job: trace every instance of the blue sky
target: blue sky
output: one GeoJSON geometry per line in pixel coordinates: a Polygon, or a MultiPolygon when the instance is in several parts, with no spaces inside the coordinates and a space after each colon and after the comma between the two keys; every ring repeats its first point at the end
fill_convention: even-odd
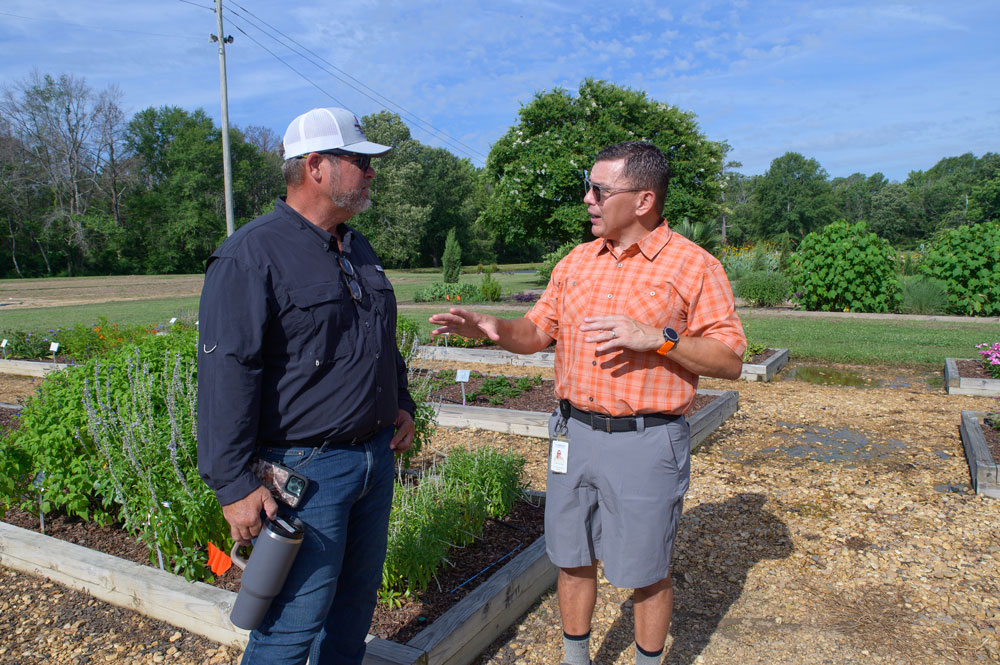
{"type": "MultiPolygon", "coordinates": [[[[292,117],[314,106],[344,105],[362,116],[384,107],[250,26],[252,14],[327,61],[322,66],[345,79],[332,65],[404,108],[415,138],[432,145],[441,145],[481,166],[490,147],[517,119],[517,110],[539,91],[561,87],[573,91],[588,76],[645,91],[652,98],[694,112],[707,138],[727,141],[744,174],[763,173],[774,158],[793,150],[818,160],[832,177],[880,171],[893,180],[904,180],[910,170],[926,170],[944,156],[1000,150],[1000,1],[939,2],[602,2],[550,0],[435,2],[416,0],[361,0],[350,3],[302,1],[224,0],[226,31],[236,42],[227,47],[230,120],[236,126],[265,125],[281,135],[292,117]],[[450,138],[420,130],[408,114],[415,115],[450,138]],[[244,35],[238,28],[285,60],[310,83],[244,35]]],[[[0,84],[10,86],[32,72],[83,76],[94,90],[119,85],[129,114],[150,106],[202,107],[218,121],[220,114],[217,48],[207,37],[217,31],[213,0],[6,0],[0,8],[0,84]]]]}

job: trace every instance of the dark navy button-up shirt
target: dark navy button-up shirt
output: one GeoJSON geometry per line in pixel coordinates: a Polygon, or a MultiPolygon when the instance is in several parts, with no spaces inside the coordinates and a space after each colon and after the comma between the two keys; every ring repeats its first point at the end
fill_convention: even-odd
{"type": "Polygon", "coordinates": [[[369,435],[395,421],[399,408],[414,413],[415,405],[408,391],[406,368],[395,343],[396,305],[393,290],[370,244],[358,231],[342,224],[342,253],[353,265],[362,300],[353,298],[348,277],[341,269],[336,239],[278,199],[274,211],[241,227],[209,258],[199,309],[198,398],[198,461],[200,474],[223,506],[245,497],[260,484],[247,466],[256,446],[270,443],[311,445],[327,439],[342,440],[369,435]]]}

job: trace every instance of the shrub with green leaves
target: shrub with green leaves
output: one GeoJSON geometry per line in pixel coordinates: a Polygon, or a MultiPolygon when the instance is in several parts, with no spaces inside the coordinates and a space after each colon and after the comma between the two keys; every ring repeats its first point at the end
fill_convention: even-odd
{"type": "Polygon", "coordinates": [[[864,221],[853,224],[841,220],[830,224],[821,231],[807,234],[792,258],[791,279],[797,290],[802,293],[800,302],[806,309],[822,311],[889,312],[895,310],[901,297],[894,250],[887,241],[868,231],[864,221]]]}
{"type": "Polygon", "coordinates": [[[480,297],[480,290],[477,285],[469,283],[434,283],[417,292],[414,296],[414,302],[457,301],[475,302],[480,297]]]}
{"type": "Polygon", "coordinates": [[[746,275],[736,283],[736,295],[742,298],[754,307],[774,307],[783,303],[790,293],[790,285],[788,281],[782,274],[777,272],[757,271],[746,275]]]}
{"type": "Polygon", "coordinates": [[[481,299],[485,302],[495,302],[500,300],[502,291],[500,282],[493,278],[491,272],[484,272],[480,286],[480,293],[481,299]]]}
{"type": "Polygon", "coordinates": [[[447,235],[442,259],[443,281],[448,284],[457,283],[462,270],[461,261],[461,248],[456,238],[455,228],[452,228],[447,235]]]}
{"type": "Polygon", "coordinates": [[[573,242],[567,242],[560,246],[555,250],[544,255],[542,262],[537,271],[537,282],[542,285],[547,285],[551,278],[551,274],[558,262],[564,258],[579,243],[573,242]]]}
{"type": "Polygon", "coordinates": [[[946,285],[949,300],[948,311],[954,314],[973,316],[1000,316],[1000,222],[990,222],[969,226],[964,226],[939,232],[927,250],[919,268],[921,274],[943,281],[946,285]]]}

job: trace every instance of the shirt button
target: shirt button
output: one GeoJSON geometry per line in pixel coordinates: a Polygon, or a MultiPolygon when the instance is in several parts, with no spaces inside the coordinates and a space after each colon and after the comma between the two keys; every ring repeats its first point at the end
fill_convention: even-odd
{"type": "Polygon", "coordinates": [[[607,297],[609,298],[607,299],[612,299],[613,297],[613,295],[609,293],[607,297]]]}
{"type": "Polygon", "coordinates": [[[649,295],[651,296],[655,296],[655,291],[650,291],[649,295]]]}
{"type": "Polygon", "coordinates": [[[592,365],[596,366],[597,362],[596,364],[596,360],[594,360],[593,362],[592,360],[592,365]]]}
{"type": "Polygon", "coordinates": [[[381,422],[381,420],[377,420],[377,425],[381,425],[382,420],[381,422]]]}
{"type": "Polygon", "coordinates": [[[382,387],[377,387],[377,391],[379,394],[382,390],[382,387]]]}
{"type": "Polygon", "coordinates": [[[365,324],[366,328],[370,328],[370,322],[366,322],[365,324]]]}
{"type": "Polygon", "coordinates": [[[380,359],[380,352],[376,352],[375,356],[377,360],[379,357],[380,359]]]}
{"type": "Polygon", "coordinates": [[[594,400],[594,398],[592,397],[590,397],[588,398],[590,402],[593,402],[594,400]]]}
{"type": "Polygon", "coordinates": [[[315,364],[317,367],[321,365],[321,362],[318,358],[316,361],[315,359],[315,364]]]}
{"type": "Polygon", "coordinates": [[[622,263],[618,263],[617,266],[618,268],[622,268],[623,266],[623,264],[622,263]]]}

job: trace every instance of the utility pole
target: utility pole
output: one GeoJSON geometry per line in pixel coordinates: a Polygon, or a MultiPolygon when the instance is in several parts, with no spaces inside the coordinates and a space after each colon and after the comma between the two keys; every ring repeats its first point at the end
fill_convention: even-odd
{"type": "Polygon", "coordinates": [[[227,237],[234,233],[234,220],[231,165],[228,114],[228,101],[226,67],[225,50],[225,44],[234,42],[232,36],[224,37],[222,13],[222,0],[216,0],[216,9],[218,29],[218,36],[211,35],[212,41],[218,42],[220,76],[222,121],[222,137],[225,205],[227,237]]]}

